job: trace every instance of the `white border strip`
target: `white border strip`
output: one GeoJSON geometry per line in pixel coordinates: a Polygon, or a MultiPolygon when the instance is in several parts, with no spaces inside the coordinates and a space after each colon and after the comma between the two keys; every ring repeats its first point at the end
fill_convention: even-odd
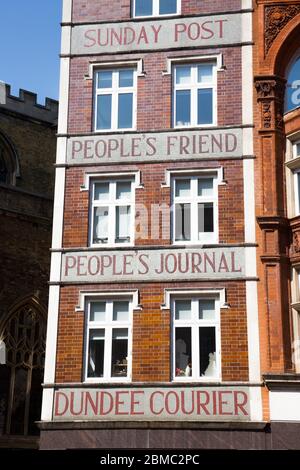
{"type": "MultiPolygon", "coordinates": [[[[55,376],[57,341],[60,292],[60,286],[50,286],[49,293],[48,318],[47,328],[46,349],[44,380],[44,384],[55,383],[55,376]]],[[[58,249],[62,247],[63,225],[64,202],[65,190],[65,168],[56,168],[53,223],[52,248],[58,249]]],[[[68,125],[69,78],[70,68],[70,58],[61,58],[60,81],[59,114],[58,123],[58,133],[67,133],[68,125]]],[[[43,389],[42,413],[41,420],[52,420],[53,395],[54,393],[53,389],[43,389]]],[[[61,267],[61,254],[52,253],[51,260],[50,282],[54,282],[59,279],[61,267]]],[[[62,29],[61,51],[68,54],[71,50],[71,27],[65,25],[62,29]]],[[[57,144],[57,152],[56,163],[65,163],[67,155],[67,138],[59,138],[57,144]]],[[[63,22],[71,22],[72,16],[72,0],[63,0],[63,22]]]]}

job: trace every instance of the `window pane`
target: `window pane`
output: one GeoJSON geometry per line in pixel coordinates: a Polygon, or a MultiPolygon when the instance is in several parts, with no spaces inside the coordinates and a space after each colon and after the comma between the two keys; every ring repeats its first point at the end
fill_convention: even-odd
{"type": "Polygon", "coordinates": [[[89,343],[88,366],[88,377],[103,377],[104,363],[105,329],[99,330],[90,330],[89,343]]]}
{"type": "Polygon", "coordinates": [[[300,156],[300,143],[297,143],[296,146],[296,155],[297,157],[300,156]]]}
{"type": "Polygon", "coordinates": [[[135,16],[147,16],[152,15],[152,0],[135,0],[135,16]]]}
{"type": "Polygon", "coordinates": [[[111,373],[112,377],[127,377],[128,348],[128,329],[113,329],[112,336],[112,354],[111,373]]]}
{"type": "Polygon", "coordinates": [[[116,194],[117,199],[125,199],[127,200],[131,198],[131,182],[129,181],[126,181],[122,182],[117,182],[117,196],[116,194]]]}
{"type": "Polygon", "coordinates": [[[175,329],[175,373],[176,377],[181,376],[192,376],[192,361],[191,354],[192,346],[191,329],[190,327],[184,328],[179,327],[175,329]]]}
{"type": "Polygon", "coordinates": [[[107,243],[108,241],[108,213],[109,215],[108,207],[97,207],[95,208],[94,209],[94,226],[93,243],[107,243]]]}
{"type": "Polygon", "coordinates": [[[125,242],[130,242],[130,233],[131,207],[129,206],[121,206],[116,208],[116,242],[120,243],[125,242]]]}
{"type": "Polygon", "coordinates": [[[289,70],[287,79],[286,92],[286,96],[285,111],[289,111],[296,108],[300,106],[300,90],[299,85],[300,85],[299,81],[300,77],[300,59],[298,56],[289,70]]]}
{"type": "Polygon", "coordinates": [[[204,327],[199,329],[199,340],[200,362],[200,376],[211,377],[217,377],[216,352],[216,340],[215,327],[204,327]]]}
{"type": "Polygon", "coordinates": [[[181,126],[190,125],[191,121],[191,111],[190,94],[190,90],[177,90],[176,93],[176,125],[181,126]]]}
{"type": "Polygon", "coordinates": [[[97,98],[97,129],[110,129],[111,127],[111,112],[112,96],[110,95],[98,95],[97,98]]]}
{"type": "Polygon", "coordinates": [[[133,70],[129,69],[124,69],[126,70],[120,70],[119,73],[119,87],[132,87],[133,85],[133,77],[134,75],[133,70]]]}
{"type": "Polygon", "coordinates": [[[131,93],[128,93],[124,94],[119,94],[118,107],[118,127],[119,129],[126,128],[132,128],[133,124],[133,94],[131,93]]]}
{"type": "Polygon", "coordinates": [[[198,124],[212,124],[213,122],[213,90],[211,89],[199,89],[198,92],[198,124]]]}
{"type": "Polygon", "coordinates": [[[113,321],[128,321],[129,319],[129,302],[127,301],[115,301],[113,304],[113,321]]]}
{"type": "Polygon", "coordinates": [[[110,71],[102,71],[97,73],[98,79],[98,88],[111,88],[112,86],[112,72],[110,71]]]}
{"type": "Polygon", "coordinates": [[[176,300],[175,305],[175,319],[178,320],[186,320],[191,319],[191,301],[189,300],[176,300]]]}
{"type": "Polygon", "coordinates": [[[211,320],[215,319],[215,300],[213,299],[206,299],[204,300],[200,300],[199,303],[199,319],[202,320],[211,320]]]}
{"type": "Polygon", "coordinates": [[[90,321],[93,322],[102,322],[106,320],[106,302],[94,302],[90,304],[90,321]]]}
{"type": "Polygon", "coordinates": [[[190,192],[191,180],[189,179],[179,179],[181,180],[176,180],[175,185],[175,196],[178,197],[188,197],[190,196],[190,192]]]}
{"type": "Polygon", "coordinates": [[[211,178],[207,179],[199,179],[198,182],[198,196],[204,196],[202,197],[208,196],[212,196],[213,194],[213,179],[211,178]]]}
{"type": "Polygon", "coordinates": [[[185,67],[177,67],[176,70],[176,84],[190,84],[191,82],[191,67],[187,66],[185,67]]]}
{"type": "Polygon", "coordinates": [[[94,200],[105,200],[109,199],[109,183],[107,182],[103,183],[95,183],[94,188],[94,200]]]}
{"type": "Polygon", "coordinates": [[[175,239],[178,241],[182,241],[186,240],[187,241],[191,239],[191,223],[190,204],[175,204],[175,239]]]}
{"type": "Polygon", "coordinates": [[[159,14],[168,14],[177,13],[177,0],[160,0],[160,3],[159,14]]]}
{"type": "Polygon", "coordinates": [[[202,233],[212,233],[214,230],[214,214],[213,203],[201,203],[199,204],[198,205],[198,225],[199,235],[202,233]]]}
{"type": "Polygon", "coordinates": [[[211,64],[202,64],[198,66],[198,83],[208,83],[212,82],[213,78],[213,65],[211,64]]]}

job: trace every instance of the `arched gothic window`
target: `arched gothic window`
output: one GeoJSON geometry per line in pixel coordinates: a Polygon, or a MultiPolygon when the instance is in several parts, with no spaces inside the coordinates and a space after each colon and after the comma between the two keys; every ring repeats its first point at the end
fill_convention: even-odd
{"type": "Polygon", "coordinates": [[[287,112],[292,110],[300,106],[300,52],[299,52],[296,59],[293,60],[288,70],[287,77],[287,85],[285,105],[285,111],[287,112]]]}
{"type": "Polygon", "coordinates": [[[8,171],[5,159],[4,158],[3,151],[0,147],[0,183],[6,183],[8,178],[8,171]]]}
{"type": "Polygon", "coordinates": [[[16,150],[14,146],[7,136],[0,131],[0,183],[10,184],[14,185],[16,182],[16,177],[19,176],[19,169],[18,156],[16,150]]]}
{"type": "Polygon", "coordinates": [[[0,337],[5,346],[5,364],[0,365],[0,435],[38,435],[38,430],[34,422],[40,419],[41,401],[45,349],[46,317],[35,299],[30,299],[17,307],[8,317],[0,332],[0,337]]]}

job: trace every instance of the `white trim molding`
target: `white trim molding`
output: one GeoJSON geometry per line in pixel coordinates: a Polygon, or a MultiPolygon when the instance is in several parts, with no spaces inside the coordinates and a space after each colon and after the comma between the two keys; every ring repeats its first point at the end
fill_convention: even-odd
{"type": "Polygon", "coordinates": [[[208,62],[216,61],[217,72],[225,70],[223,59],[223,53],[218,54],[210,55],[205,55],[189,56],[187,55],[179,57],[171,57],[167,58],[166,66],[166,70],[162,72],[162,75],[172,75],[172,66],[177,65],[191,64],[201,62],[205,62],[210,61],[208,62]]]}
{"type": "Polygon", "coordinates": [[[84,75],[84,80],[94,80],[94,75],[96,70],[111,68],[116,69],[124,67],[136,67],[136,73],[137,77],[144,77],[146,74],[144,70],[144,64],[143,59],[129,59],[127,60],[118,61],[112,62],[90,62],[89,69],[88,73],[84,75]]]}
{"type": "Polygon", "coordinates": [[[141,182],[141,172],[139,169],[138,171],[114,172],[92,172],[88,173],[88,172],[85,173],[84,182],[80,187],[80,191],[89,191],[90,189],[90,179],[103,178],[107,179],[111,178],[115,178],[130,177],[135,179],[135,189],[143,189],[144,187],[142,183],[141,182]]]}
{"type": "Polygon", "coordinates": [[[114,290],[105,291],[101,290],[102,291],[98,291],[92,290],[94,291],[80,291],[79,295],[78,304],[75,308],[75,312],[80,312],[84,311],[87,300],[99,298],[103,299],[104,298],[113,298],[132,297],[132,307],[133,311],[138,310],[142,310],[142,307],[139,302],[139,290],[122,290],[118,291],[114,290]]]}
{"type": "Polygon", "coordinates": [[[217,174],[217,185],[224,185],[228,183],[224,179],[224,167],[208,168],[202,168],[196,167],[198,168],[192,168],[187,170],[185,169],[176,169],[168,170],[170,169],[165,170],[165,181],[161,185],[161,187],[171,187],[171,179],[175,176],[185,176],[208,175],[213,173],[217,174]]]}
{"type": "Polygon", "coordinates": [[[72,8],[73,0],[63,0],[62,17],[62,22],[67,23],[72,21],[72,8]]]}
{"type": "Polygon", "coordinates": [[[182,297],[180,296],[199,297],[207,295],[219,297],[220,309],[227,309],[231,307],[227,304],[226,297],[226,288],[207,289],[209,288],[193,289],[183,289],[179,288],[177,289],[164,289],[164,302],[161,306],[161,310],[171,310],[171,297],[174,296],[182,297]]]}

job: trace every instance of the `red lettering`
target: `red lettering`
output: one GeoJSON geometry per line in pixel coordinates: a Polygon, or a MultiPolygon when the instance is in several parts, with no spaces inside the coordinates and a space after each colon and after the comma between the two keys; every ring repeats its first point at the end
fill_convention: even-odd
{"type": "Polygon", "coordinates": [[[166,412],[170,415],[175,415],[178,413],[179,409],[179,398],[177,392],[173,391],[171,391],[167,393],[165,399],[165,406],[166,412]],[[175,400],[175,406],[174,410],[171,410],[170,405],[172,402],[170,398],[172,396],[173,396],[175,400]]]}
{"type": "Polygon", "coordinates": [[[164,409],[162,405],[162,408],[158,411],[157,412],[154,408],[154,402],[156,395],[159,396],[161,396],[163,400],[164,394],[165,393],[158,391],[156,391],[152,393],[150,397],[150,410],[152,414],[156,415],[160,415],[162,414],[164,409]]]}
{"type": "Polygon", "coordinates": [[[61,392],[56,392],[55,397],[55,410],[54,412],[55,416],[61,416],[65,415],[69,405],[69,401],[68,397],[65,393],[61,392]],[[61,401],[62,397],[65,401],[61,410],[60,409],[61,403],[62,405],[61,401]]]}
{"type": "Polygon", "coordinates": [[[106,415],[107,415],[112,412],[114,400],[113,402],[113,396],[108,392],[103,392],[105,391],[101,392],[101,397],[100,404],[99,415],[103,416],[106,415]],[[109,401],[109,405],[107,409],[105,409],[105,397],[107,397],[109,401]]]}
{"type": "Polygon", "coordinates": [[[82,256],[77,256],[77,275],[80,276],[85,276],[87,275],[87,271],[86,268],[84,269],[86,259],[87,261],[87,256],[80,255],[82,256]]]}
{"type": "Polygon", "coordinates": [[[121,395],[129,395],[129,391],[116,391],[115,406],[115,414],[118,415],[127,415],[130,413],[125,411],[120,411],[120,406],[124,405],[126,403],[120,399],[121,395]]]}
{"type": "Polygon", "coordinates": [[[227,412],[223,410],[223,406],[226,405],[228,405],[228,401],[223,400],[223,396],[227,394],[232,395],[232,392],[230,391],[220,391],[218,392],[219,398],[218,396],[219,402],[219,414],[222,415],[230,415],[234,414],[231,412],[227,412]]]}
{"type": "Polygon", "coordinates": [[[209,393],[205,391],[197,391],[197,414],[200,415],[202,414],[201,408],[202,409],[206,415],[210,415],[210,413],[208,409],[207,410],[207,406],[209,402],[210,396],[209,398],[209,393]],[[203,396],[205,397],[205,401],[203,404],[200,397],[203,396]]]}
{"type": "Polygon", "coordinates": [[[249,413],[248,412],[244,407],[248,402],[248,397],[246,393],[242,391],[234,391],[234,413],[237,417],[240,413],[239,414],[239,409],[240,409],[243,415],[248,416],[249,413]],[[240,403],[239,401],[239,397],[240,395],[242,399],[240,403]]]}
{"type": "Polygon", "coordinates": [[[214,23],[211,21],[207,21],[203,23],[202,26],[203,31],[210,33],[206,36],[205,37],[202,33],[202,38],[205,39],[209,39],[215,36],[213,30],[205,26],[207,25],[211,25],[214,23]]]}
{"type": "Polygon", "coordinates": [[[76,257],[74,256],[66,256],[65,269],[65,276],[68,276],[69,274],[69,270],[74,268],[76,265],[76,257]]]}
{"type": "Polygon", "coordinates": [[[85,38],[86,39],[90,41],[90,43],[86,43],[85,42],[84,47],[90,48],[88,47],[94,47],[92,46],[96,45],[96,40],[94,36],[96,34],[96,30],[94,29],[86,31],[84,36],[85,38]]]}
{"type": "Polygon", "coordinates": [[[177,42],[178,42],[179,38],[179,35],[186,31],[187,27],[184,23],[176,23],[175,26],[175,34],[174,41],[177,42]]]}
{"type": "Polygon", "coordinates": [[[149,256],[145,254],[140,254],[142,255],[139,255],[138,259],[144,269],[144,271],[141,271],[141,269],[138,270],[138,273],[142,275],[147,274],[149,271],[149,267],[147,263],[148,259],[149,261],[149,256]]]}
{"type": "Polygon", "coordinates": [[[81,141],[79,141],[76,140],[72,142],[72,152],[71,150],[72,159],[74,159],[76,154],[82,151],[82,148],[83,146],[81,141]]]}
{"type": "Polygon", "coordinates": [[[135,399],[136,395],[144,395],[144,391],[131,391],[130,410],[130,415],[143,415],[145,414],[144,411],[136,411],[135,408],[136,405],[140,405],[141,404],[140,401],[136,400],[135,399]]]}

